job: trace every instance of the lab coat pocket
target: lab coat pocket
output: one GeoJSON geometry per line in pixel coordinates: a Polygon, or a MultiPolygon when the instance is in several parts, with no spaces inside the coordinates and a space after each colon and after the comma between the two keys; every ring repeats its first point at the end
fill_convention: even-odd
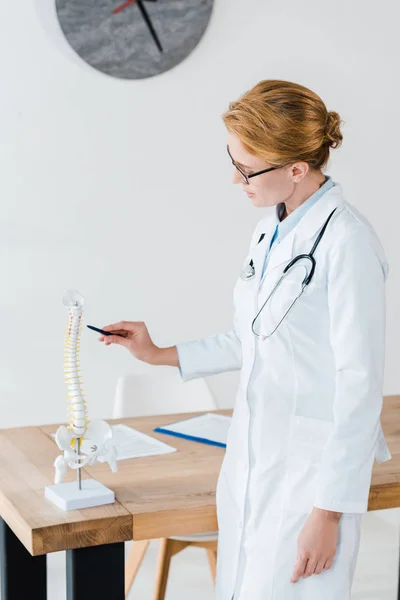
{"type": "Polygon", "coordinates": [[[290,445],[288,453],[287,464],[286,488],[285,492],[287,508],[291,511],[304,513],[312,510],[316,494],[317,474],[318,466],[325,446],[333,427],[333,422],[299,415],[292,415],[292,432],[290,445]]]}

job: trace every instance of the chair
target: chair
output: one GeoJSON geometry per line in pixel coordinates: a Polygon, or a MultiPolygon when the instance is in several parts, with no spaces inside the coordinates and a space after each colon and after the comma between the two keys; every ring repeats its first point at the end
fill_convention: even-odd
{"type": "MultiPolygon", "coordinates": [[[[214,410],[218,408],[214,397],[209,387],[204,379],[199,378],[183,382],[177,369],[174,371],[158,368],[158,374],[142,373],[123,376],[118,379],[114,401],[113,418],[144,416],[155,414],[171,414],[198,410],[201,411],[214,410]]],[[[160,539],[160,546],[153,600],[164,600],[167,584],[170,562],[173,556],[188,546],[196,546],[206,549],[212,577],[215,583],[218,531],[182,536],[173,536],[160,539]]],[[[125,595],[127,596],[149,545],[150,540],[134,542],[125,567],[125,595]]]]}

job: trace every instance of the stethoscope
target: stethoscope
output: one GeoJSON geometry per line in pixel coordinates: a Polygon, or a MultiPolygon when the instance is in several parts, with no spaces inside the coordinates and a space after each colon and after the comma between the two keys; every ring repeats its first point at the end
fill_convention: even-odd
{"type": "MultiPolygon", "coordinates": [[[[277,329],[291,309],[306,287],[311,281],[315,272],[316,262],[313,255],[324,234],[326,228],[336,208],[331,213],[326,221],[319,234],[309,254],[300,254],[293,258],[286,266],[281,276],[276,283],[274,287],[263,304],[252,322],[252,331],[257,338],[263,341],[271,336],[277,329]],[[311,268],[309,273],[307,272],[301,284],[301,288],[300,293],[296,296],[283,316],[271,333],[267,335],[258,334],[254,329],[254,324],[267,303],[270,299],[275,291],[279,286],[289,271],[298,261],[303,259],[309,260],[311,263],[311,268]]],[[[245,267],[240,275],[243,281],[248,281],[254,278],[255,274],[253,259],[251,259],[249,263],[245,267]]],[[[258,241],[260,244],[266,233],[262,233],[258,241]]]]}

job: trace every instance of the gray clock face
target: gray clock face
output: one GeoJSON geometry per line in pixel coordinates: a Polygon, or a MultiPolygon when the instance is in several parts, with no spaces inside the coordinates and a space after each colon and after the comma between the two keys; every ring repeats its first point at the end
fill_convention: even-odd
{"type": "Polygon", "coordinates": [[[56,10],[61,27],[68,42],[81,58],[93,67],[111,76],[128,79],[140,79],[150,77],[171,69],[187,57],[199,42],[208,24],[211,15],[213,0],[56,0],[56,10]]]}

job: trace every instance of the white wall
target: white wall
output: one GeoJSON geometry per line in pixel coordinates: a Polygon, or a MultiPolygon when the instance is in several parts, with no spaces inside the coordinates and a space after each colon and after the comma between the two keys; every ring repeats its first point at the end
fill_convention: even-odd
{"type": "MultiPolygon", "coordinates": [[[[240,188],[231,185],[231,166],[225,152],[226,134],[220,116],[229,102],[263,78],[284,78],[309,86],[322,96],[329,110],[337,110],[345,121],[343,148],[334,152],[327,172],[342,183],[347,198],[374,223],[389,259],[386,394],[400,392],[397,350],[400,326],[396,311],[400,298],[398,240],[394,215],[398,214],[399,69],[398,4],[395,0],[380,4],[365,0],[321,2],[217,0],[209,27],[199,46],[182,64],[161,76],[136,82],[113,79],[89,68],[75,57],[58,31],[50,0],[4,3],[0,28],[0,190],[1,310],[0,427],[60,421],[66,418],[66,389],[63,372],[63,344],[68,312],[61,302],[64,290],[75,287],[86,296],[85,323],[100,326],[120,320],[145,320],[156,344],[166,346],[231,328],[232,292],[254,225],[267,209],[256,210],[240,188]]],[[[82,336],[82,366],[90,417],[109,416],[117,376],[128,371],[154,369],[136,361],[124,348],[100,344],[95,333],[85,329],[82,336]]],[[[225,405],[231,405],[238,373],[229,373],[208,379],[225,405]]]]}

